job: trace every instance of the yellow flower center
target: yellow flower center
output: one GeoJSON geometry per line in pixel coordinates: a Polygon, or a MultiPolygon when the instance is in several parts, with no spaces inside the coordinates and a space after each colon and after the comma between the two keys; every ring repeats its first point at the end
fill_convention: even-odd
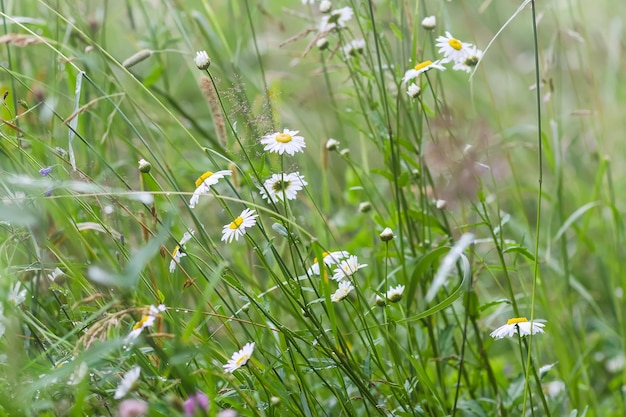
{"type": "Polygon", "coordinates": [[[514,318],[510,319],[507,321],[507,325],[510,325],[519,323],[528,322],[528,320],[524,317],[520,318],[514,318]]]}
{"type": "Polygon", "coordinates": [[[177,245],[174,249],[172,253],[172,256],[176,257],[179,252],[180,248],[178,245],[177,245]]]}
{"type": "Polygon", "coordinates": [[[448,41],[448,42],[451,47],[457,51],[462,49],[462,43],[458,40],[453,38],[448,41]]]}
{"type": "Polygon", "coordinates": [[[213,175],[213,172],[209,171],[208,171],[204,173],[195,181],[195,186],[198,187],[208,178],[213,175]]]}
{"type": "Polygon", "coordinates": [[[291,140],[292,142],[292,136],[286,133],[278,133],[276,136],[276,141],[280,143],[289,143],[291,140]]]}
{"type": "Polygon", "coordinates": [[[243,222],[243,218],[242,217],[238,217],[230,224],[229,228],[233,230],[239,228],[243,222]]]}
{"type": "Polygon", "coordinates": [[[249,356],[247,355],[243,355],[234,363],[238,366],[239,366],[244,362],[248,360],[249,356]]]}
{"type": "Polygon", "coordinates": [[[432,65],[432,61],[428,60],[423,62],[422,62],[415,65],[414,70],[418,71],[427,67],[431,65],[432,65]]]}
{"type": "Polygon", "coordinates": [[[142,317],[142,319],[133,326],[133,330],[136,330],[143,327],[144,323],[148,320],[149,316],[147,315],[146,315],[142,317]]]}

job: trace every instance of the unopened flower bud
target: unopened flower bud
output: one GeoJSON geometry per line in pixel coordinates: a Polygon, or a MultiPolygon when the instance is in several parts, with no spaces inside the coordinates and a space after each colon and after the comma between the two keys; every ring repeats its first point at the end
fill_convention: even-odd
{"type": "Polygon", "coordinates": [[[147,161],[144,159],[140,159],[138,162],[139,170],[140,172],[145,173],[149,173],[151,169],[151,163],[147,161]]]}
{"type": "Polygon", "coordinates": [[[327,140],[326,145],[326,149],[329,151],[333,151],[337,149],[340,143],[336,140],[331,138],[327,140]]]}
{"type": "Polygon", "coordinates": [[[319,9],[321,13],[327,13],[331,11],[332,7],[332,3],[328,0],[323,0],[320,4],[319,9]]]}
{"type": "Polygon", "coordinates": [[[436,26],[436,17],[434,16],[427,16],[422,20],[421,24],[424,29],[429,30],[433,30],[436,26]]]}
{"type": "Polygon", "coordinates": [[[386,306],[386,300],[378,295],[376,295],[375,299],[375,303],[378,307],[382,307],[386,306]]]}
{"type": "Polygon", "coordinates": [[[395,236],[392,230],[388,227],[386,227],[380,234],[379,236],[380,238],[383,242],[387,242],[394,239],[396,237],[395,236]]]}
{"type": "Polygon", "coordinates": [[[361,213],[365,213],[371,211],[372,207],[371,203],[369,202],[363,202],[361,203],[360,203],[358,208],[361,213]]]}
{"type": "Polygon", "coordinates": [[[318,39],[316,43],[316,46],[319,48],[317,49],[323,50],[327,49],[329,45],[329,42],[326,37],[321,37],[323,38],[318,39]]]}
{"type": "Polygon", "coordinates": [[[421,88],[417,85],[413,83],[408,86],[407,93],[410,97],[415,98],[419,97],[419,96],[421,92],[421,88]]]}
{"type": "Polygon", "coordinates": [[[206,51],[202,50],[204,51],[197,51],[195,56],[194,61],[199,70],[205,70],[209,68],[210,64],[211,63],[208,55],[206,51]]]}

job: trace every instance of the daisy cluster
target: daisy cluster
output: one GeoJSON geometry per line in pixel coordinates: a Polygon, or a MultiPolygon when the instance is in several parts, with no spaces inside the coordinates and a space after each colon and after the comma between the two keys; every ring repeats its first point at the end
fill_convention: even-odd
{"type": "MultiPolygon", "coordinates": [[[[346,298],[351,291],[356,288],[352,285],[351,279],[357,271],[367,266],[367,264],[359,264],[357,256],[353,255],[346,251],[336,251],[334,252],[324,252],[322,261],[325,267],[329,269],[334,269],[331,279],[339,283],[338,288],[331,296],[331,301],[338,302],[346,298]]],[[[322,275],[322,270],[319,263],[316,259],[311,267],[307,271],[307,275],[322,275]]],[[[324,276],[327,276],[326,271],[323,271],[324,276]]]]}
{"type": "MultiPolygon", "coordinates": [[[[332,34],[336,35],[341,31],[347,28],[347,24],[354,18],[354,10],[350,7],[334,8],[331,2],[327,0],[322,0],[319,5],[319,11],[322,15],[317,30],[318,34],[315,41],[316,46],[321,50],[327,49],[330,44],[328,36],[332,34]]],[[[366,46],[365,39],[359,38],[346,41],[342,48],[345,57],[355,57],[364,53],[366,46]]]]}

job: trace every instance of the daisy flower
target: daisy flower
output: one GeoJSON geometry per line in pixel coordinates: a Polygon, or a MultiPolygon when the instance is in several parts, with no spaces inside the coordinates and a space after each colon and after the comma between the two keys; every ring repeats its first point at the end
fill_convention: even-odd
{"type": "Polygon", "coordinates": [[[532,335],[540,333],[544,333],[544,329],[545,323],[537,322],[536,321],[530,322],[524,317],[521,318],[513,318],[508,320],[506,324],[494,330],[494,331],[489,335],[495,339],[501,339],[505,337],[513,337],[514,334],[519,334],[520,337],[528,335],[532,335]]]}
{"type": "Polygon", "coordinates": [[[169,270],[170,273],[173,273],[178,263],[179,264],[182,257],[187,256],[185,252],[182,251],[185,249],[185,244],[190,240],[195,231],[189,230],[189,232],[185,232],[183,237],[179,243],[174,249],[172,253],[172,260],[170,261],[169,270]]]}
{"type": "Polygon", "coordinates": [[[299,171],[294,173],[284,174],[273,174],[272,177],[264,181],[264,186],[259,188],[262,198],[270,202],[275,202],[282,201],[285,197],[289,200],[295,199],[298,191],[302,190],[304,186],[308,185],[303,176],[299,174],[299,171]]]}
{"type": "Polygon", "coordinates": [[[364,52],[366,45],[365,39],[357,39],[353,40],[343,47],[343,51],[347,58],[351,56],[354,57],[364,52]]]}
{"type": "Polygon", "coordinates": [[[240,351],[233,353],[231,358],[223,367],[225,372],[231,373],[238,369],[247,363],[251,356],[254,350],[255,343],[251,342],[244,345],[240,351]]]}
{"type": "Polygon", "coordinates": [[[141,368],[136,366],[129,371],[125,374],[122,380],[118,386],[115,392],[114,399],[120,399],[124,397],[132,389],[133,389],[139,379],[141,368]]]}
{"type": "Polygon", "coordinates": [[[351,20],[354,15],[353,9],[350,7],[345,7],[343,8],[334,10],[329,14],[324,15],[320,23],[319,32],[327,32],[337,28],[341,28],[345,27],[347,22],[351,20]]]}
{"type": "Polygon", "coordinates": [[[346,260],[342,260],[338,265],[338,267],[334,272],[332,279],[338,281],[348,278],[355,274],[358,270],[367,266],[367,264],[359,264],[358,261],[357,256],[351,255],[346,260]]]}
{"type": "Polygon", "coordinates": [[[444,66],[440,64],[440,61],[433,62],[429,60],[418,63],[414,68],[413,68],[406,71],[402,80],[403,84],[417,77],[421,74],[434,68],[442,71],[446,70],[444,66]]]}
{"type": "Polygon", "coordinates": [[[141,319],[133,326],[133,330],[127,335],[126,340],[127,341],[135,339],[140,335],[145,328],[148,328],[153,326],[156,319],[162,311],[166,311],[166,306],[162,304],[156,307],[152,304],[149,308],[148,314],[143,315],[141,319]]]}
{"type": "Polygon", "coordinates": [[[20,305],[21,303],[25,301],[26,297],[26,289],[21,289],[21,282],[17,281],[14,285],[10,286],[9,291],[7,298],[8,301],[16,306],[20,305]]]}
{"type": "Polygon", "coordinates": [[[453,70],[458,71],[464,71],[468,73],[471,73],[482,58],[483,54],[483,51],[474,46],[468,49],[466,58],[462,61],[458,62],[457,61],[453,67],[453,70]]]}
{"type": "Polygon", "coordinates": [[[249,209],[245,209],[240,215],[230,223],[224,226],[223,225],[222,237],[221,241],[226,241],[227,243],[231,243],[233,239],[237,240],[246,233],[246,229],[251,227],[256,224],[256,219],[259,215],[253,214],[256,211],[249,209]]]}
{"type": "Polygon", "coordinates": [[[265,145],[264,150],[271,152],[281,154],[286,153],[292,156],[297,152],[302,152],[306,145],[302,136],[298,136],[299,131],[293,131],[285,128],[282,133],[280,132],[270,134],[263,137],[260,139],[261,144],[265,145]]]}
{"type": "MultiPolygon", "coordinates": [[[[350,256],[349,252],[345,251],[336,251],[332,252],[324,252],[322,255],[324,264],[328,267],[340,263],[341,260],[350,256]]],[[[308,275],[320,275],[320,267],[316,258],[313,264],[307,271],[308,275]]]]}
{"type": "Polygon", "coordinates": [[[218,180],[232,174],[232,171],[228,170],[223,170],[215,172],[208,171],[204,173],[197,179],[195,183],[196,189],[193,194],[190,200],[189,207],[194,208],[198,202],[200,195],[208,193],[210,189],[210,186],[217,184],[218,180]]]}
{"type": "Polygon", "coordinates": [[[404,285],[399,285],[394,288],[395,287],[391,287],[387,292],[386,296],[389,301],[394,303],[400,301],[402,297],[405,287],[404,285]]]}
{"type": "Polygon", "coordinates": [[[421,89],[419,86],[414,83],[413,83],[409,85],[407,89],[407,94],[412,98],[417,98],[420,94],[421,93],[421,89]]]}
{"type": "Polygon", "coordinates": [[[446,32],[446,36],[439,36],[436,40],[436,46],[441,48],[437,51],[445,56],[441,61],[443,63],[454,61],[456,63],[464,61],[467,56],[468,50],[473,46],[469,43],[462,42],[455,38],[448,32],[446,32]]]}
{"type": "Polygon", "coordinates": [[[208,55],[206,51],[202,50],[203,51],[197,51],[194,60],[194,62],[198,68],[198,69],[203,70],[207,69],[210,65],[210,60],[208,55]]]}
{"type": "Polygon", "coordinates": [[[334,302],[338,302],[344,299],[354,288],[354,286],[348,281],[341,281],[338,288],[336,292],[331,295],[331,301],[334,302]]]}

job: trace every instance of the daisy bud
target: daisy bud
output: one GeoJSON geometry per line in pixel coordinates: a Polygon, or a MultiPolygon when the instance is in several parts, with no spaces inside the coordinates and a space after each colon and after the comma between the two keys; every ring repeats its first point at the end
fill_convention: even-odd
{"type": "Polygon", "coordinates": [[[407,90],[407,94],[412,98],[418,98],[421,92],[421,88],[417,85],[415,83],[411,83],[413,84],[410,84],[407,90]]]}
{"type": "Polygon", "coordinates": [[[340,143],[336,140],[331,138],[327,140],[326,145],[326,149],[329,151],[335,151],[338,147],[340,143]]]}
{"type": "Polygon", "coordinates": [[[194,62],[198,68],[198,69],[203,70],[205,70],[209,68],[210,64],[211,63],[208,55],[206,51],[202,50],[204,51],[197,51],[194,60],[194,62]]]}
{"type": "Polygon", "coordinates": [[[321,37],[323,38],[318,39],[316,43],[316,47],[317,46],[319,50],[324,50],[328,48],[329,44],[329,43],[326,37],[321,37]]]}
{"type": "Polygon", "coordinates": [[[436,17],[434,16],[427,16],[422,20],[421,24],[424,29],[429,30],[433,30],[436,26],[436,17]]]}
{"type": "Polygon", "coordinates": [[[332,8],[332,4],[331,2],[327,0],[323,0],[320,4],[319,9],[321,13],[326,13],[330,12],[332,8]]]}
{"type": "Polygon", "coordinates": [[[446,207],[446,202],[445,200],[439,199],[440,200],[436,200],[435,204],[437,209],[442,209],[446,207]]]}
{"type": "Polygon", "coordinates": [[[371,203],[369,202],[363,202],[361,203],[360,203],[358,208],[359,212],[364,213],[371,211],[372,207],[371,203]]]}
{"type": "Polygon", "coordinates": [[[387,242],[394,239],[396,237],[395,236],[392,230],[388,227],[381,232],[379,236],[382,242],[387,242]]]}
{"type": "Polygon", "coordinates": [[[145,173],[149,173],[151,169],[151,164],[147,161],[144,159],[140,159],[138,162],[139,167],[138,167],[140,172],[145,173]]]}
{"type": "Polygon", "coordinates": [[[347,157],[350,151],[348,148],[347,148],[340,150],[340,155],[346,157],[347,157]]]}

